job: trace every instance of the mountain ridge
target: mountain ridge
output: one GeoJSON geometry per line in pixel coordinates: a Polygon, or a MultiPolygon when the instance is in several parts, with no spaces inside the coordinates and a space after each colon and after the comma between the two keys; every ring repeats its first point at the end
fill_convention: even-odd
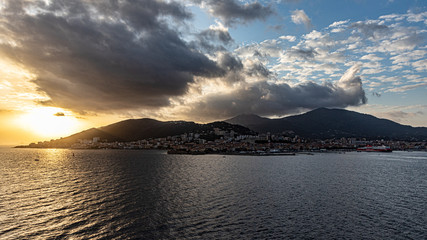
{"type": "MultiPolygon", "coordinates": [[[[54,144],[61,146],[69,145],[83,139],[89,139],[91,140],[96,137],[102,141],[113,142],[128,142],[153,138],[162,138],[170,136],[175,136],[191,132],[208,135],[216,128],[227,130],[232,130],[238,134],[247,135],[252,135],[256,133],[245,127],[220,121],[213,122],[205,124],[200,124],[189,121],[160,121],[149,118],[143,118],[141,119],[129,119],[117,122],[112,124],[97,128],[91,128],[60,139],[53,140],[54,144]]],[[[212,138],[212,136],[207,136],[208,138],[212,138]]]]}
{"type": "Polygon", "coordinates": [[[205,136],[206,139],[215,139],[214,129],[232,130],[239,135],[253,135],[256,133],[265,133],[291,135],[298,135],[301,137],[309,139],[327,139],[347,137],[374,139],[390,139],[392,140],[427,141],[427,127],[412,127],[408,125],[403,125],[387,119],[381,119],[370,115],[342,109],[319,108],[302,114],[275,119],[266,118],[253,114],[244,114],[222,121],[218,121],[205,124],[201,124],[190,121],[161,121],[149,118],[133,119],[128,119],[98,128],[91,128],[60,139],[52,140],[57,146],[68,146],[83,139],[92,139],[96,137],[102,141],[113,142],[128,142],[153,138],[162,138],[170,136],[175,136],[187,133],[198,133],[205,136]]]}
{"type": "Polygon", "coordinates": [[[292,131],[296,134],[306,138],[322,139],[346,137],[371,138],[385,138],[407,140],[425,140],[427,137],[427,127],[414,127],[397,123],[387,119],[383,119],[367,114],[360,113],[343,109],[337,109],[320,108],[301,114],[275,119],[258,117],[259,121],[252,121],[257,118],[250,115],[250,121],[245,121],[245,115],[241,115],[223,121],[235,124],[239,124],[247,127],[257,132],[266,133],[266,132],[275,133],[281,133],[285,131],[292,131]]]}

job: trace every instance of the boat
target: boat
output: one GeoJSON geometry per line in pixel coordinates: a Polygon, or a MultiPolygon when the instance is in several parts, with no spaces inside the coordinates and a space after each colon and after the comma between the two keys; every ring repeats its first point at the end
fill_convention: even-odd
{"type": "Polygon", "coordinates": [[[385,145],[379,146],[374,146],[366,145],[368,146],[357,148],[358,153],[359,152],[392,152],[392,149],[388,146],[383,146],[385,145]]]}

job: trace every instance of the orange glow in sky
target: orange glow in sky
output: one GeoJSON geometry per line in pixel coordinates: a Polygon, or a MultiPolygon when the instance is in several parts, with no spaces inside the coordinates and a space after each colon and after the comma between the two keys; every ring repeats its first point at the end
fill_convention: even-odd
{"type": "Polygon", "coordinates": [[[53,138],[64,137],[76,132],[80,129],[80,125],[79,121],[68,112],[60,108],[52,107],[39,107],[31,110],[27,113],[22,114],[17,120],[19,125],[23,128],[30,131],[36,135],[45,138],[53,138]]]}

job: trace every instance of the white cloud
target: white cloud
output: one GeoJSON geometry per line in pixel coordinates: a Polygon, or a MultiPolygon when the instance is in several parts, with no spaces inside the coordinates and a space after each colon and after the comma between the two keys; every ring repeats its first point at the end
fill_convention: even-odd
{"type": "Polygon", "coordinates": [[[379,19],[382,19],[387,21],[391,21],[391,20],[400,18],[403,19],[403,17],[401,15],[397,14],[387,14],[389,15],[384,15],[379,17],[379,19]]]}
{"type": "Polygon", "coordinates": [[[390,59],[394,61],[391,63],[395,64],[404,63],[408,63],[411,61],[420,59],[424,57],[427,53],[427,51],[425,50],[413,50],[415,51],[411,51],[399,54],[390,58],[390,59]]]}
{"type": "Polygon", "coordinates": [[[419,13],[408,12],[407,16],[407,20],[410,22],[421,22],[426,20],[427,16],[427,12],[423,12],[419,13]]]}
{"type": "Polygon", "coordinates": [[[295,36],[287,35],[285,36],[280,36],[279,39],[286,40],[290,42],[292,42],[296,41],[296,37],[295,36]]]}
{"type": "Polygon", "coordinates": [[[393,65],[388,68],[392,71],[394,71],[399,70],[403,68],[403,66],[401,65],[393,65]]]}
{"type": "Polygon", "coordinates": [[[234,50],[234,51],[240,58],[245,59],[249,59],[253,60],[257,59],[259,61],[266,61],[263,63],[267,63],[267,58],[270,57],[278,58],[283,50],[279,40],[274,39],[271,39],[267,40],[262,41],[264,42],[258,43],[254,43],[247,45],[242,46],[234,50]]]}
{"type": "Polygon", "coordinates": [[[372,54],[367,54],[369,55],[365,55],[360,58],[362,60],[377,61],[379,61],[383,59],[383,58],[376,56],[378,55],[372,54]]]}
{"type": "Polygon", "coordinates": [[[427,71],[427,59],[422,59],[424,60],[415,61],[417,62],[412,63],[412,65],[416,70],[421,72],[423,71],[427,71]]]}
{"type": "Polygon", "coordinates": [[[314,30],[313,31],[303,36],[304,40],[299,43],[301,45],[305,45],[306,48],[320,48],[325,49],[323,48],[329,49],[336,45],[338,41],[333,40],[328,33],[324,33],[314,30]]]}
{"type": "Polygon", "coordinates": [[[351,20],[345,20],[343,21],[337,21],[331,24],[330,24],[328,28],[334,28],[340,26],[338,27],[343,27],[341,26],[346,24],[351,20]]]}
{"type": "Polygon", "coordinates": [[[377,69],[382,67],[382,64],[379,62],[375,62],[371,61],[369,62],[363,62],[363,68],[370,68],[377,69]]]}
{"type": "Polygon", "coordinates": [[[229,29],[225,26],[224,27],[223,23],[217,20],[215,20],[215,25],[211,25],[210,24],[209,29],[214,30],[222,31],[224,32],[228,32],[229,29]]]}
{"type": "Polygon", "coordinates": [[[417,79],[421,77],[420,75],[405,75],[402,77],[405,77],[407,79],[413,80],[417,79]]]}
{"type": "Polygon", "coordinates": [[[384,85],[382,83],[378,82],[372,82],[368,83],[368,86],[373,87],[378,87],[384,85]]]}
{"type": "Polygon", "coordinates": [[[324,37],[325,35],[324,36],[321,32],[314,30],[304,36],[305,39],[315,40],[316,39],[320,39],[324,37]]]}
{"type": "Polygon", "coordinates": [[[311,20],[304,11],[305,10],[294,10],[292,13],[291,17],[293,22],[296,24],[303,24],[308,28],[312,27],[311,20]]]}
{"type": "Polygon", "coordinates": [[[385,83],[390,83],[394,82],[399,81],[400,78],[396,76],[390,77],[383,75],[384,76],[374,77],[373,78],[385,83]]]}
{"type": "Polygon", "coordinates": [[[385,92],[404,92],[415,89],[415,88],[419,88],[422,87],[427,86],[427,83],[420,83],[412,85],[407,85],[395,88],[390,89],[385,92]]]}
{"type": "Polygon", "coordinates": [[[345,29],[343,28],[335,28],[330,31],[333,33],[337,33],[345,31],[345,29]]]}
{"type": "Polygon", "coordinates": [[[387,53],[395,55],[406,51],[412,50],[418,46],[419,44],[423,42],[423,40],[420,36],[416,34],[411,34],[413,35],[406,35],[403,37],[396,39],[390,39],[384,38],[380,41],[378,45],[370,46],[371,47],[366,47],[365,52],[369,53],[380,52],[387,53]]]}
{"type": "Polygon", "coordinates": [[[384,69],[365,69],[362,71],[362,75],[367,75],[376,74],[384,71],[384,69]]]}

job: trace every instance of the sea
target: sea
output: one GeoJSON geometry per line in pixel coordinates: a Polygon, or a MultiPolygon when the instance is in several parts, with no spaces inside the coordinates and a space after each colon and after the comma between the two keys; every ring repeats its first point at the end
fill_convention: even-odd
{"type": "Polygon", "coordinates": [[[22,149],[0,148],[0,239],[328,239],[427,239],[427,152],[405,152],[377,153],[359,152],[299,154],[292,156],[181,155],[169,155],[162,151],[120,150],[22,149]]]}

